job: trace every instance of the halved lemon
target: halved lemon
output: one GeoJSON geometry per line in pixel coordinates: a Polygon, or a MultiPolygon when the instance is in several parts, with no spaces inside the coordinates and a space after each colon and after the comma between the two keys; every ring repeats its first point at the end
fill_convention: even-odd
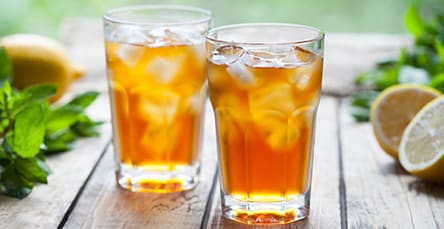
{"type": "Polygon", "coordinates": [[[403,168],[412,174],[427,180],[437,181],[444,180],[444,96],[442,96],[437,98],[428,104],[417,114],[404,131],[399,149],[399,158],[403,168]]]}
{"type": "Polygon", "coordinates": [[[370,113],[370,122],[377,141],[383,150],[395,158],[398,158],[398,150],[402,135],[406,127],[420,109],[428,103],[440,95],[440,92],[434,89],[424,86],[403,84],[405,85],[397,85],[386,89],[380,94],[372,105],[370,113]]]}

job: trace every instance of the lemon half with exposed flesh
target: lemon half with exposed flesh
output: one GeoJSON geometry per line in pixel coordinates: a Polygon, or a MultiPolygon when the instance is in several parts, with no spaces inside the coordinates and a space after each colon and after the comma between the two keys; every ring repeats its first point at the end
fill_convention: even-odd
{"type": "Polygon", "coordinates": [[[415,85],[405,85],[397,85],[386,89],[380,94],[372,105],[370,113],[370,122],[375,136],[382,149],[390,155],[397,159],[398,157],[398,150],[402,135],[406,127],[420,109],[428,103],[440,95],[440,92],[434,89],[425,86],[415,85]]]}
{"type": "Polygon", "coordinates": [[[399,149],[399,156],[400,162],[404,169],[412,174],[427,180],[438,181],[444,181],[444,96],[441,96],[432,101],[423,108],[408,125],[404,132],[399,149]]]}

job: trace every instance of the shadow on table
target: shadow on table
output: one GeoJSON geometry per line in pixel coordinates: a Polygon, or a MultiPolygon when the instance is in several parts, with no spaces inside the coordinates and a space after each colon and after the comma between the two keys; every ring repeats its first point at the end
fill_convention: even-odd
{"type": "Polygon", "coordinates": [[[413,192],[425,194],[429,196],[436,197],[434,198],[444,199],[444,181],[438,182],[433,182],[424,180],[420,178],[414,176],[405,171],[402,167],[396,160],[391,163],[386,163],[381,166],[381,173],[397,176],[400,178],[403,177],[408,177],[409,181],[406,182],[407,186],[409,192],[413,192]]]}

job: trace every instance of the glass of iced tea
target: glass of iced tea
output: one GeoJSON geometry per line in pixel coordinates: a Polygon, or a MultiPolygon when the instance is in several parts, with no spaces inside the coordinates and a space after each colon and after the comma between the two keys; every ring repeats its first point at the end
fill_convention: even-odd
{"type": "Polygon", "coordinates": [[[160,192],[165,193],[191,189],[197,184],[200,167],[201,133],[204,107],[207,94],[207,86],[205,66],[205,36],[211,21],[211,15],[209,11],[193,7],[164,5],[152,6],[147,5],[114,9],[107,12],[104,17],[104,25],[107,71],[112,116],[113,140],[116,162],[116,178],[119,186],[132,191],[160,192]]]}
{"type": "Polygon", "coordinates": [[[216,120],[221,191],[222,195],[222,209],[224,217],[247,224],[283,224],[306,218],[309,212],[315,117],[320,96],[323,64],[323,44],[324,34],[317,29],[300,25],[271,23],[245,24],[224,26],[210,30],[206,38],[209,94],[216,120]]]}

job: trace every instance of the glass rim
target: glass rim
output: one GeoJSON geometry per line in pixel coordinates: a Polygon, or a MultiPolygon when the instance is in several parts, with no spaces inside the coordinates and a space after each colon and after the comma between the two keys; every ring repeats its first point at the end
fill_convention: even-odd
{"type": "Polygon", "coordinates": [[[181,5],[167,4],[146,4],[144,5],[136,5],[120,7],[114,8],[106,11],[103,17],[104,21],[124,25],[129,25],[150,26],[156,25],[169,26],[184,25],[199,24],[212,21],[212,14],[210,10],[192,6],[181,5]],[[190,20],[179,22],[153,22],[145,21],[147,22],[138,21],[134,21],[126,19],[118,19],[113,16],[113,14],[121,12],[133,12],[142,11],[144,10],[152,10],[160,12],[163,10],[168,10],[199,13],[204,16],[200,19],[190,20]]]}
{"type": "Polygon", "coordinates": [[[310,43],[322,40],[326,34],[324,32],[317,28],[309,26],[299,24],[283,23],[277,23],[271,22],[273,23],[247,23],[233,24],[217,27],[210,29],[206,35],[205,34],[206,39],[215,42],[238,45],[284,45],[301,44],[310,43]],[[233,29],[237,28],[248,27],[264,27],[262,26],[279,27],[286,27],[298,29],[303,29],[315,32],[318,35],[305,39],[301,39],[292,41],[272,42],[240,42],[229,40],[214,38],[215,34],[220,31],[233,29]]]}

